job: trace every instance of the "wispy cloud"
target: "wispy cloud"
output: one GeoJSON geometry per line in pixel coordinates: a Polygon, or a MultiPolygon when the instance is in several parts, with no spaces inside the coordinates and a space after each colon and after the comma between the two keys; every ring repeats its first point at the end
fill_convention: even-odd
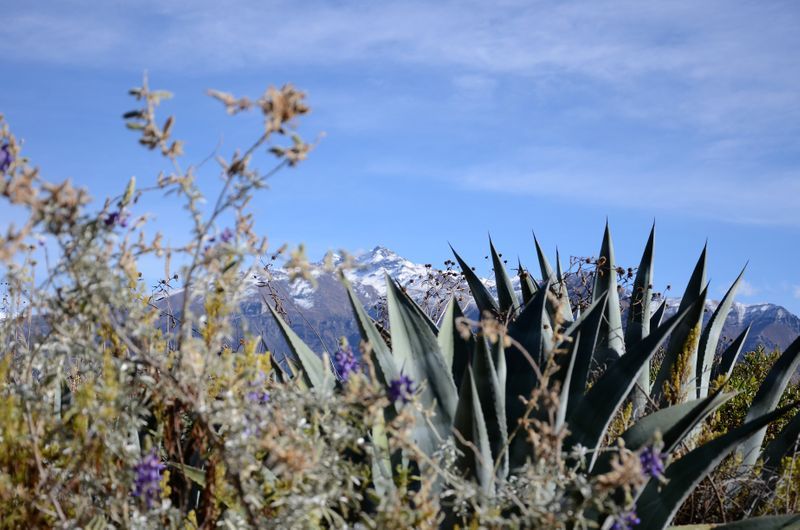
{"type": "Polygon", "coordinates": [[[742,279],[739,285],[738,290],[738,294],[745,297],[755,296],[761,292],[761,290],[757,288],[745,279],[742,279]]]}
{"type": "MultiPolygon", "coordinates": [[[[4,7],[0,38],[0,61],[27,61],[105,69],[168,69],[181,72],[244,72],[272,67],[327,72],[349,71],[350,84],[338,88],[333,82],[324,98],[341,113],[326,115],[334,126],[363,132],[392,123],[401,115],[435,114],[445,92],[449,124],[455,129],[482,103],[501,101],[510,85],[519,96],[514,103],[550,110],[556,100],[568,116],[590,116],[609,127],[637,124],[627,135],[640,138],[655,130],[690,144],[631,147],[622,133],[618,143],[591,150],[585,139],[571,143],[567,133],[544,148],[525,146],[492,165],[465,159],[458,165],[451,160],[413,169],[416,176],[435,174],[465,188],[546,196],[631,208],[660,209],[738,222],[800,225],[796,210],[800,187],[800,173],[788,160],[797,160],[800,131],[800,66],[793,51],[800,48],[800,10],[793,2],[747,2],[679,0],[659,3],[624,0],[581,2],[503,0],[496,2],[463,1],[407,2],[250,0],[210,1],[149,0],[137,3],[66,0],[56,3],[21,2],[4,7]],[[405,96],[386,87],[371,87],[381,95],[368,95],[362,67],[399,70],[412,79],[446,78],[436,94],[405,96]],[[575,96],[563,101],[564,92],[575,96]]],[[[571,125],[579,133],[583,122],[576,119],[571,125]]]]}
{"type": "Polygon", "coordinates": [[[800,299],[800,285],[795,285],[793,291],[794,298],[799,299],[800,299]]]}

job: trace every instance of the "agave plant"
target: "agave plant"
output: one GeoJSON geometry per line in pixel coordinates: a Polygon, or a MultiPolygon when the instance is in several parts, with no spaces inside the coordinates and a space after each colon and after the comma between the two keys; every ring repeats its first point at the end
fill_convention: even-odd
{"type": "MultiPolygon", "coordinates": [[[[519,264],[519,295],[491,239],[490,246],[497,293],[495,297],[458,253],[454,252],[482,321],[471,326],[454,298],[438,324],[434,323],[397,283],[387,276],[387,294],[391,339],[391,349],[343,277],[376,378],[387,388],[402,374],[419,383],[421,408],[434,411],[432,418],[417,418],[412,436],[420,449],[431,456],[455,432],[461,469],[488,495],[537,456],[537,446],[520,433],[534,420],[548,420],[539,403],[529,398],[544,386],[558,393],[557,407],[550,420],[555,429],[565,429],[564,455],[584,454],[583,471],[590,477],[609,471],[613,454],[603,449],[621,443],[630,451],[643,451],[659,440],[664,455],[672,455],[664,471],[633,493],[635,508],[644,529],[664,529],[695,486],[730,454],[737,450],[745,467],[761,460],[765,466],[776,466],[792,448],[800,430],[800,415],[795,416],[778,436],[761,450],[767,426],[791,407],[775,410],[779,399],[800,361],[800,338],[794,341],[775,363],[753,401],[744,423],[715,439],[702,444],[697,441],[698,428],[705,418],[735,394],[722,390],[747,336],[747,329],[718,355],[721,329],[743,275],[738,276],[704,327],[703,315],[707,293],[705,247],[690,278],[676,314],[663,321],[664,304],[655,310],[652,293],[655,229],[651,231],[630,294],[626,327],[623,318],[611,232],[606,226],[592,285],[591,305],[577,315],[571,312],[567,282],[558,257],[554,271],[537,240],[535,246],[543,280],[538,282],[519,264]],[[608,428],[629,402],[635,423],[616,438],[608,428]],[[663,344],[664,356],[652,383],[649,378],[652,359],[663,344]]],[[[318,356],[275,314],[295,358],[301,379],[312,389],[330,389],[336,382],[327,359],[318,356]]],[[[782,528],[797,521],[790,518],[752,520],[753,528],[782,528]]],[[[599,525],[611,526],[609,513],[586,514],[599,525]]],[[[397,413],[393,405],[386,409],[389,416],[397,413]]]]}

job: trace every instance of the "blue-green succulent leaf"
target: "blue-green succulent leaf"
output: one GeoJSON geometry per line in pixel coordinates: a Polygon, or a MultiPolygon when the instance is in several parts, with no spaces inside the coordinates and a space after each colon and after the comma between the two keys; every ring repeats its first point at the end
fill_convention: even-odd
{"type": "Polygon", "coordinates": [[[690,308],[673,316],[663,325],[655,330],[642,341],[611,365],[580,400],[568,416],[567,421],[571,434],[564,444],[567,449],[579,444],[593,452],[593,460],[596,455],[596,451],[614,415],[629,393],[639,374],[668,335],[686,318],[690,308]]]}
{"type": "Polygon", "coordinates": [[[499,308],[502,313],[514,312],[519,309],[520,305],[512,284],[510,277],[509,277],[502,259],[496,250],[490,237],[490,248],[496,282],[496,287],[498,295],[499,308]]]}
{"type": "Polygon", "coordinates": [[[701,335],[698,348],[697,365],[697,397],[702,397],[708,393],[712,366],[722,330],[733,303],[737,289],[741,282],[744,272],[744,267],[719,304],[706,325],[701,335]]]}
{"type": "Polygon", "coordinates": [[[475,273],[451,246],[454,255],[457,260],[471,292],[473,298],[480,313],[487,311],[497,314],[499,311],[499,307],[489,291],[478,276],[475,273]]]}
{"type": "Polygon", "coordinates": [[[335,381],[329,361],[319,358],[289,326],[272,307],[268,305],[273,318],[277,322],[282,333],[292,353],[299,363],[301,370],[302,378],[306,385],[316,390],[327,389],[333,389],[335,381]]]}
{"type": "MultiPolygon", "coordinates": [[[[498,471],[498,477],[503,478],[508,474],[508,454],[506,448],[508,436],[505,407],[505,387],[499,380],[492,352],[492,347],[483,335],[479,335],[475,342],[475,352],[472,363],[472,371],[486,426],[493,461],[492,465],[499,460],[498,471]]],[[[506,362],[503,356],[502,363],[506,362]]]]}
{"type": "Polygon", "coordinates": [[[715,381],[721,377],[727,380],[730,376],[734,366],[742,350],[751,328],[749,324],[741,333],[725,350],[720,357],[719,362],[712,366],[712,380],[715,381]]]}
{"type": "Polygon", "coordinates": [[[642,528],[657,530],[665,528],[672,519],[680,506],[700,481],[718,465],[744,439],[786,413],[789,407],[785,407],[749,421],[719,437],[696,448],[668,466],[664,472],[665,485],[654,478],[647,484],[636,502],[636,513],[640,516],[642,528]]]}
{"type": "Polygon", "coordinates": [[[485,493],[491,492],[494,479],[494,470],[491,450],[486,425],[485,418],[471,367],[468,367],[462,383],[453,429],[456,433],[455,440],[456,446],[461,453],[455,464],[469,477],[477,481],[485,493]]]}
{"type": "Polygon", "coordinates": [[[470,330],[469,339],[463,339],[456,324],[464,315],[456,299],[452,297],[441,320],[441,325],[437,339],[441,351],[446,363],[450,366],[455,385],[460,388],[463,375],[470,361],[471,353],[474,348],[474,336],[470,330]]]}
{"type": "MultiPolygon", "coordinates": [[[[788,346],[781,356],[777,359],[756,393],[745,417],[745,421],[750,421],[771,411],[777,406],[784,391],[800,364],[800,336],[788,346]]],[[[742,466],[754,466],[758,460],[760,448],[766,433],[766,426],[751,435],[737,448],[737,452],[743,456],[742,466]]]]}
{"type": "Polygon", "coordinates": [[[437,338],[421,315],[421,311],[412,299],[387,275],[387,301],[391,331],[392,349],[396,364],[400,371],[413,380],[422,390],[420,396],[421,403],[426,410],[433,409],[434,414],[429,423],[420,417],[415,433],[415,438],[420,448],[428,454],[432,454],[440,445],[439,441],[449,435],[458,400],[457,391],[451,375],[450,369],[441,353],[437,338]]]}
{"type": "Polygon", "coordinates": [[[399,376],[399,371],[389,348],[384,341],[374,323],[367,313],[347,280],[342,276],[341,280],[347,292],[351,307],[355,315],[360,334],[364,342],[368,344],[370,357],[376,372],[379,382],[387,388],[390,382],[399,376]]]}

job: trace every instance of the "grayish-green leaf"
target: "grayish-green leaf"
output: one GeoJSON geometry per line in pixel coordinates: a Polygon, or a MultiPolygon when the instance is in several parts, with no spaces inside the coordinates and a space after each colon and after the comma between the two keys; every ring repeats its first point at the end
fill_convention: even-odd
{"type": "Polygon", "coordinates": [[[589,375],[592,367],[593,357],[598,339],[601,325],[604,315],[604,310],[608,295],[604,295],[593,302],[591,306],[578,317],[575,322],[565,333],[569,336],[580,327],[581,339],[575,352],[575,358],[571,375],[567,403],[567,418],[580,401],[585,393],[589,375]]]}
{"type": "MultiPolygon", "coordinates": [[[[677,394],[671,398],[686,400],[695,395],[696,354],[700,336],[700,328],[702,324],[705,299],[707,294],[707,287],[697,294],[692,296],[695,305],[681,303],[679,310],[694,307],[692,311],[671,336],[660,367],[651,390],[651,395],[654,401],[665,407],[669,401],[664,391],[665,383],[680,382],[681,388],[671,389],[677,394]],[[682,368],[682,374],[672,374],[682,368]]],[[[688,290],[684,297],[690,296],[688,290]]]]}
{"type": "Polygon", "coordinates": [[[696,394],[698,398],[708,394],[712,366],[722,330],[733,303],[737,289],[741,282],[745,270],[744,267],[719,304],[706,325],[701,335],[698,347],[696,374],[697,374],[697,385],[696,394]]]}
{"type": "MultiPolygon", "coordinates": [[[[621,436],[626,448],[632,451],[637,451],[653,442],[656,432],[660,433],[663,446],[662,452],[669,453],[703,420],[723,404],[735,396],[735,392],[725,393],[717,392],[701,400],[695,400],[678,404],[658,410],[639,419],[628,429],[621,436]]],[[[592,471],[595,475],[604,473],[610,470],[611,453],[605,453],[599,456],[592,471]]]]}
{"type": "Polygon", "coordinates": [[[457,321],[464,316],[462,311],[455,297],[451,297],[441,321],[441,326],[437,338],[439,346],[446,363],[450,366],[455,385],[460,388],[463,375],[474,347],[474,337],[470,330],[468,340],[463,338],[457,327],[457,321]]]}
{"type": "Polygon", "coordinates": [[[665,299],[654,312],[650,320],[650,329],[654,329],[661,325],[667,304],[665,299]]]}
{"type": "Polygon", "coordinates": [[[523,305],[527,305],[538,290],[538,287],[536,283],[528,270],[523,267],[522,263],[518,259],[518,273],[523,300],[523,305]]]}
{"type": "Polygon", "coordinates": [[[501,258],[497,252],[490,237],[490,248],[498,296],[499,308],[501,312],[506,313],[510,311],[517,311],[520,305],[513,287],[512,283],[501,258]]]}
{"type": "Polygon", "coordinates": [[[449,435],[458,400],[457,392],[450,371],[441,353],[436,335],[431,331],[428,324],[422,317],[414,301],[387,276],[387,301],[392,337],[392,349],[397,367],[422,388],[421,403],[425,409],[433,409],[435,413],[431,421],[433,433],[424,419],[418,417],[418,426],[415,431],[415,438],[420,448],[428,454],[432,454],[439,446],[439,440],[449,435]]]}
{"type": "Polygon", "coordinates": [[[302,378],[307,385],[317,390],[326,389],[333,389],[335,383],[335,379],[330,369],[329,363],[323,364],[323,360],[314,353],[277,313],[274,308],[268,305],[271,313],[274,319],[278,324],[281,331],[292,353],[299,362],[301,367],[302,378]]]}
{"type": "Polygon", "coordinates": [[[664,529],[672,519],[680,506],[700,481],[709,473],[744,439],[786,413],[788,409],[782,408],[748,422],[711,441],[696,448],[668,466],[664,473],[665,485],[652,478],[636,501],[636,513],[640,516],[642,528],[657,530],[664,529]]]}
{"type": "Polygon", "coordinates": [[[489,493],[492,489],[494,474],[492,455],[485,420],[471,367],[468,367],[466,375],[463,380],[453,428],[456,433],[455,439],[456,445],[461,454],[455,464],[469,476],[478,482],[485,493],[489,493]]]}
{"type": "MultiPolygon", "coordinates": [[[[552,333],[546,315],[546,300],[550,284],[549,280],[536,294],[533,300],[525,306],[516,320],[510,325],[508,333],[522,348],[514,344],[505,351],[507,370],[510,375],[506,382],[506,416],[510,433],[516,429],[526,412],[526,407],[520,400],[520,396],[528,399],[538,383],[538,375],[531,362],[541,368],[543,360],[552,349],[552,333]]],[[[512,470],[521,466],[530,454],[530,448],[523,433],[511,438],[509,453],[509,463],[512,470]]]]}
{"type": "Polygon", "coordinates": [[[346,289],[351,306],[356,318],[362,340],[369,344],[370,352],[370,357],[380,383],[387,387],[391,381],[398,378],[399,372],[391,352],[378,331],[369,315],[367,314],[349,282],[342,275],[341,280],[346,289]]]}
{"type": "Polygon", "coordinates": [[[749,334],[752,325],[748,325],[742,332],[725,350],[720,357],[719,362],[712,365],[712,380],[715,381],[721,377],[727,380],[730,376],[734,366],[743,348],[745,342],[749,334]]]}
{"type": "Polygon", "coordinates": [[[765,468],[772,468],[779,469],[783,458],[791,452],[800,449],[800,412],[798,412],[784,427],[778,434],[764,449],[762,453],[762,460],[765,468]]]}
{"type": "MultiPolygon", "coordinates": [[[[498,477],[505,477],[508,472],[508,454],[506,450],[507,438],[507,427],[505,407],[505,388],[499,380],[492,353],[492,348],[482,334],[476,338],[475,349],[472,365],[472,371],[484,418],[492,456],[492,465],[499,460],[498,477]]],[[[506,362],[503,356],[502,363],[506,362]]]]}
{"type": "MultiPolygon", "coordinates": [[[[580,400],[568,416],[567,422],[571,433],[564,445],[568,449],[578,444],[592,451],[597,449],[614,415],[632,388],[639,373],[669,334],[686,318],[690,308],[673,316],[663,325],[654,331],[632,349],[611,365],[580,400]]],[[[592,462],[596,456],[595,451],[592,462]]]]}
{"type": "Polygon", "coordinates": [[[498,306],[491,294],[481,280],[475,273],[451,246],[453,253],[461,268],[479,312],[489,311],[495,314],[499,312],[498,306]]]}
{"type": "Polygon", "coordinates": [[[625,348],[618,290],[616,264],[613,246],[608,221],[606,223],[603,239],[598,259],[601,263],[597,266],[594,276],[593,293],[593,301],[599,299],[603,294],[608,293],[604,322],[602,323],[598,346],[601,350],[605,348],[614,352],[619,356],[625,354],[625,348]]]}
{"type": "MultiPolygon", "coordinates": [[[[630,306],[628,312],[628,320],[625,335],[625,342],[627,350],[631,348],[649,334],[650,328],[651,311],[654,276],[654,248],[655,224],[653,224],[635,278],[630,299],[630,306]]],[[[637,418],[645,411],[649,401],[650,379],[650,369],[641,371],[633,392],[633,404],[634,414],[637,418]]]]}
{"type": "MultiPolygon", "coordinates": [[[[789,345],[781,356],[776,360],[756,394],[745,417],[745,421],[750,421],[767,413],[777,406],[786,387],[800,364],[800,336],[794,342],[789,345]]],[[[737,448],[737,452],[743,456],[742,466],[752,466],[756,464],[761,446],[766,432],[766,426],[749,437],[737,448]]]]}

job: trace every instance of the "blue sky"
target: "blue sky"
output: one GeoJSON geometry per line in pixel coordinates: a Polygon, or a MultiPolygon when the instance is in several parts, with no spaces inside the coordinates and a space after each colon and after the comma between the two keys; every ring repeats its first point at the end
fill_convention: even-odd
{"type": "MultiPolygon", "coordinates": [[[[0,109],[48,178],[71,177],[99,199],[119,192],[132,174],[142,183],[152,182],[161,166],[158,158],[140,148],[119,117],[133,106],[126,93],[147,69],[153,87],[170,89],[177,96],[162,109],[177,116],[175,135],[187,141],[187,162],[200,162],[219,146],[223,154],[250,141],[260,130],[257,118],[229,117],[203,93],[208,87],[257,97],[267,85],[291,82],[307,92],[314,112],[300,127],[307,139],[326,133],[306,164],[280,174],[255,203],[257,228],[274,242],[305,242],[314,258],[331,248],[355,251],[382,244],[413,260],[438,263],[449,257],[448,240],[468,259],[484,267],[488,231],[501,251],[534,266],[531,229],[551,252],[558,244],[563,256],[597,254],[606,215],[610,220],[620,263],[636,266],[652,220],[657,220],[656,286],[682,290],[704,241],[709,238],[711,294],[718,298],[748,259],[750,263],[739,301],[772,301],[800,314],[800,6],[796,2],[742,1],[430,2],[114,1],[3,2],[0,32],[0,109]]],[[[188,224],[176,218],[176,205],[168,198],[150,202],[156,225],[174,242],[183,239],[188,224]]],[[[210,193],[220,184],[209,165],[199,175],[210,193]]],[[[0,212],[2,224],[14,220],[15,212],[0,212]]]]}

